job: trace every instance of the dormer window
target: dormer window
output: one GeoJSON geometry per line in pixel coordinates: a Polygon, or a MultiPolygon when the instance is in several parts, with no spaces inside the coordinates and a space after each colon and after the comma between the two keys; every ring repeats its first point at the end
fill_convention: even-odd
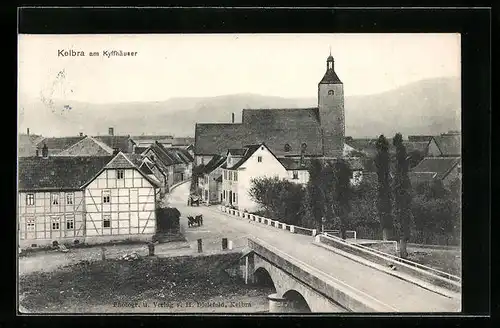
{"type": "Polygon", "coordinates": [[[328,93],[328,95],[334,95],[334,90],[329,90],[328,93]]]}
{"type": "Polygon", "coordinates": [[[291,146],[289,144],[285,144],[284,149],[285,152],[290,152],[291,150],[291,146]]]}

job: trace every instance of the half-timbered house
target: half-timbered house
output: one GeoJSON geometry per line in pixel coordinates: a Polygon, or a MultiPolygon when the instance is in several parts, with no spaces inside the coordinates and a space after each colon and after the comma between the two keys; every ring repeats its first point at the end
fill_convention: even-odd
{"type": "Polygon", "coordinates": [[[24,248],[45,246],[55,243],[96,243],[119,240],[149,240],[156,231],[156,222],[155,209],[160,183],[143,164],[141,157],[119,152],[114,156],[48,156],[46,148],[42,157],[31,157],[19,158],[18,215],[19,247],[24,248]]]}
{"type": "Polygon", "coordinates": [[[55,242],[83,242],[86,234],[85,223],[85,206],[83,185],[94,177],[112,158],[111,156],[97,157],[45,157],[31,157],[19,158],[18,173],[18,218],[19,244],[20,248],[45,246],[55,242]]]}
{"type": "Polygon", "coordinates": [[[85,195],[86,219],[86,239],[90,241],[98,241],[123,239],[148,240],[156,233],[156,227],[155,206],[160,184],[139,169],[128,156],[120,152],[91,179],[83,186],[85,195]]]}

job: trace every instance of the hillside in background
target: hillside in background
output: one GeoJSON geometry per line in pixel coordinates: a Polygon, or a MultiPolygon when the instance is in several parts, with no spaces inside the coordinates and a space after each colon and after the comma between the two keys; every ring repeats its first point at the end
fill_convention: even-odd
{"type": "MultiPolygon", "coordinates": [[[[176,136],[194,136],[195,123],[219,123],[231,121],[231,113],[235,113],[236,122],[240,122],[242,108],[287,108],[314,107],[318,105],[315,97],[290,99],[252,94],[236,94],[232,95],[204,98],[174,98],[159,102],[151,102],[96,104],[73,101],[32,99],[20,96],[19,105],[19,130],[24,133],[28,127],[31,132],[48,136],[57,136],[76,135],[80,132],[90,135],[106,134],[109,127],[115,127],[115,134],[172,134],[176,136]]],[[[414,134],[437,134],[451,130],[460,130],[461,101],[460,82],[459,78],[441,78],[419,81],[388,92],[372,95],[345,97],[346,135],[355,137],[374,136],[383,133],[390,136],[400,131],[403,135],[414,134]]]]}

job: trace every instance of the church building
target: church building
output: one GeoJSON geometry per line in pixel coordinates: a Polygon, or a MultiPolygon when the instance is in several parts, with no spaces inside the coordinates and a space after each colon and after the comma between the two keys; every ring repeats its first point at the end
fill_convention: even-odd
{"type": "Polygon", "coordinates": [[[196,164],[206,164],[216,155],[225,156],[228,149],[243,148],[248,145],[256,145],[264,143],[275,156],[279,158],[285,157],[298,159],[301,157],[331,159],[342,157],[344,149],[345,126],[344,93],[343,84],[336,73],[334,59],[330,54],[326,61],[326,72],[318,84],[318,106],[311,108],[248,109],[243,109],[242,116],[242,123],[197,123],[195,131],[195,144],[194,151],[196,164]]]}

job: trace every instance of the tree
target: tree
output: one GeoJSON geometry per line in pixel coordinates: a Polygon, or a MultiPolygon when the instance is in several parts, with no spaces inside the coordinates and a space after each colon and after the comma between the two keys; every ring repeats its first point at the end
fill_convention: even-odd
{"type": "Polygon", "coordinates": [[[352,172],[350,168],[345,161],[340,161],[335,164],[335,186],[334,190],[335,198],[335,207],[337,210],[338,215],[340,219],[340,227],[341,235],[342,239],[346,239],[346,227],[348,218],[350,211],[350,198],[351,194],[350,185],[350,177],[352,176],[352,172]]]}
{"type": "Polygon", "coordinates": [[[338,213],[335,202],[336,202],[335,187],[335,172],[333,166],[326,162],[322,168],[321,173],[321,179],[316,183],[319,189],[323,198],[323,202],[324,208],[322,222],[324,220],[327,225],[331,225],[337,223],[340,230],[340,222],[338,222],[338,213]]]}
{"type": "Polygon", "coordinates": [[[317,159],[313,159],[308,170],[309,174],[309,180],[306,187],[306,194],[304,198],[303,211],[304,218],[303,223],[307,226],[316,229],[320,231],[322,219],[325,215],[325,194],[322,187],[323,173],[323,164],[317,159]]]}
{"type": "Polygon", "coordinates": [[[304,189],[301,185],[293,183],[289,181],[275,177],[270,178],[266,177],[252,179],[249,194],[252,199],[264,209],[264,215],[269,218],[281,220],[288,224],[297,224],[300,219],[300,212],[304,197],[304,189]]]}
{"type": "Polygon", "coordinates": [[[411,183],[408,175],[409,165],[409,159],[406,152],[406,148],[403,143],[402,135],[398,132],[393,139],[393,143],[396,148],[396,163],[395,168],[394,191],[396,209],[396,213],[401,230],[399,234],[400,244],[400,257],[405,259],[408,255],[407,250],[407,244],[410,238],[411,203],[411,183]]]}
{"type": "Polygon", "coordinates": [[[381,225],[384,240],[391,239],[393,227],[392,206],[391,202],[390,177],[389,173],[390,167],[389,145],[387,140],[384,135],[380,135],[376,143],[377,153],[375,160],[376,170],[377,168],[378,184],[378,197],[377,206],[379,218],[381,225]]]}

